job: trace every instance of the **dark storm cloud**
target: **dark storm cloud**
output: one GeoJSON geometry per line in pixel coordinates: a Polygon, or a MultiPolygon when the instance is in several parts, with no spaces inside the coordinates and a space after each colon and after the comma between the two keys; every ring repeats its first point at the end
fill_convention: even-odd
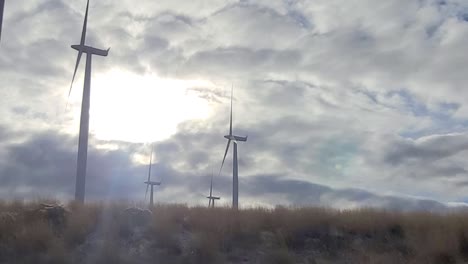
{"type": "MultiPolygon", "coordinates": [[[[442,175],[448,177],[462,175],[460,176],[466,177],[468,176],[468,172],[464,167],[456,165],[451,165],[453,166],[448,166],[436,168],[433,169],[435,175],[442,175]]],[[[453,183],[456,184],[458,183],[453,183]]]]}
{"type": "MultiPolygon", "coordinates": [[[[305,164],[301,164],[301,157],[308,151],[303,149],[305,144],[295,149],[303,154],[296,153],[288,146],[282,144],[272,145],[262,144],[261,132],[255,132],[246,144],[240,146],[242,164],[240,184],[241,198],[248,204],[258,202],[266,204],[305,205],[329,206],[337,208],[359,207],[364,206],[402,210],[442,210],[446,207],[440,203],[429,200],[421,200],[391,196],[381,196],[363,190],[351,189],[338,190],[322,185],[303,180],[288,180],[287,178],[293,176],[281,169],[299,167],[303,168],[305,164]],[[272,152],[276,145],[280,153],[272,155],[280,157],[280,170],[275,174],[257,174],[252,170],[264,168],[269,171],[279,166],[271,163],[264,164],[255,154],[264,151],[272,152]],[[246,149],[251,150],[255,153],[249,153],[246,149]]],[[[179,130],[178,134],[166,142],[155,144],[156,156],[160,163],[155,164],[155,168],[164,167],[162,174],[167,178],[168,184],[180,187],[189,185],[192,192],[204,193],[207,189],[211,168],[203,165],[218,161],[221,156],[222,151],[219,145],[224,146],[223,141],[203,140],[221,137],[215,134],[199,133],[196,124],[179,130]],[[206,173],[197,174],[193,171],[205,171],[206,173]],[[167,170],[167,164],[171,164],[171,170],[167,170]],[[211,155],[201,155],[204,151],[211,155]],[[212,155],[214,149],[220,150],[212,155]]],[[[221,178],[217,176],[217,166],[215,166],[215,192],[230,200],[231,180],[229,175],[231,170],[231,153],[229,153],[221,178]]],[[[307,161],[312,171],[320,173],[320,165],[307,161]]],[[[276,124],[279,128],[281,124],[293,130],[296,130],[283,120],[276,124]]],[[[342,149],[337,149],[337,153],[342,153],[342,149]]],[[[262,124],[258,127],[268,127],[262,124]]],[[[171,189],[166,186],[162,188],[171,189]]]]}
{"type": "Polygon", "coordinates": [[[393,144],[385,155],[385,161],[394,165],[404,162],[419,161],[429,163],[442,159],[447,158],[460,152],[468,149],[468,137],[464,134],[459,134],[457,135],[439,135],[420,139],[416,141],[410,140],[402,140],[393,144]]]}
{"type": "Polygon", "coordinates": [[[1,163],[1,180],[4,184],[2,190],[2,194],[3,198],[12,197],[18,190],[18,188],[27,188],[36,193],[43,193],[50,196],[54,190],[63,191],[61,188],[71,187],[72,176],[73,161],[70,151],[66,147],[70,142],[68,138],[59,138],[53,134],[48,135],[46,134],[30,140],[24,143],[14,144],[7,146],[8,156],[1,163]]]}
{"type": "MultiPolygon", "coordinates": [[[[76,139],[49,131],[32,137],[23,143],[10,145],[7,149],[9,154],[7,159],[2,161],[2,168],[0,172],[0,179],[3,183],[0,192],[1,198],[9,198],[32,199],[41,197],[67,199],[73,197],[76,153],[72,150],[76,139]]],[[[304,181],[283,179],[281,175],[245,175],[241,180],[241,198],[246,206],[252,201],[257,200],[261,201],[267,197],[274,197],[269,203],[300,206],[312,205],[345,208],[350,204],[404,210],[441,210],[445,207],[433,201],[423,201],[393,197],[378,196],[361,190],[335,190],[329,187],[304,181]]],[[[86,194],[89,200],[100,200],[104,199],[138,201],[142,201],[144,189],[143,181],[148,166],[136,165],[131,161],[133,153],[128,145],[123,144],[122,148],[118,150],[103,150],[91,148],[89,154],[86,194]]],[[[170,163],[158,161],[153,166],[153,177],[164,182],[157,195],[165,194],[163,202],[179,202],[191,204],[203,203],[210,177],[209,173],[198,174],[192,171],[182,173],[175,167],[167,165],[170,163]],[[185,192],[185,196],[179,197],[170,195],[170,193],[185,192]]],[[[222,176],[215,176],[215,192],[223,197],[227,204],[230,199],[231,183],[230,177],[222,176]]],[[[176,159],[179,154],[187,152],[172,148],[165,144],[155,146],[160,153],[173,153],[172,158],[176,159]]],[[[193,168],[197,163],[206,163],[206,157],[202,151],[194,151],[189,162],[193,168]]],[[[134,149],[142,148],[141,144],[135,144],[134,149]]]]}
{"type": "Polygon", "coordinates": [[[179,132],[164,142],[156,144],[155,147],[156,159],[164,164],[174,164],[175,168],[184,172],[199,171],[207,170],[207,169],[219,164],[219,153],[214,150],[220,150],[220,146],[225,144],[223,139],[218,136],[215,131],[211,130],[205,126],[207,124],[189,123],[185,123],[185,126],[179,126],[179,132]]]}
{"type": "Polygon", "coordinates": [[[260,197],[264,194],[272,194],[280,197],[284,194],[287,198],[284,200],[293,205],[320,205],[320,198],[323,194],[334,191],[330,188],[325,186],[303,181],[282,179],[281,175],[261,175],[249,177],[242,182],[241,190],[242,190],[250,196],[256,197],[260,197]]]}
{"type": "Polygon", "coordinates": [[[9,72],[21,72],[39,76],[43,78],[60,76],[64,74],[63,61],[71,52],[69,45],[62,44],[73,35],[79,36],[79,34],[73,34],[70,25],[58,22],[63,20],[79,22],[73,11],[61,1],[46,1],[25,12],[14,13],[7,21],[15,27],[9,27],[7,30],[9,40],[2,43],[2,53],[0,57],[2,73],[9,72]]]}
{"type": "MultiPolygon", "coordinates": [[[[33,198],[30,196],[45,197],[70,198],[74,193],[76,158],[76,139],[65,135],[48,131],[33,136],[21,143],[13,143],[6,147],[7,155],[1,162],[0,179],[3,184],[0,193],[3,198],[24,198],[33,198]]],[[[143,170],[131,162],[131,154],[123,150],[115,151],[109,151],[101,150],[90,147],[88,155],[87,195],[90,199],[112,197],[127,198],[131,199],[135,194],[134,190],[137,186],[130,181],[134,176],[143,175],[143,170]]]]}
{"type": "Polygon", "coordinates": [[[347,189],[337,190],[321,185],[299,180],[288,180],[283,178],[279,175],[267,175],[263,176],[254,176],[244,180],[240,189],[250,197],[262,200],[262,196],[266,196],[272,199],[277,199],[277,204],[286,204],[296,206],[306,206],[310,205],[325,206],[342,209],[360,207],[367,207],[380,208],[392,210],[419,210],[440,211],[447,210],[446,206],[438,202],[430,200],[422,200],[410,198],[405,198],[389,196],[379,196],[363,190],[353,189],[347,189]],[[282,199],[279,197],[286,197],[282,199]]]}

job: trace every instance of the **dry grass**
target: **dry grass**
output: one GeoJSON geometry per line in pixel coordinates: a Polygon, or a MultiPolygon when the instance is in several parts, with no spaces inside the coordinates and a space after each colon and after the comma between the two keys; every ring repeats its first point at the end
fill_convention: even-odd
{"type": "Polygon", "coordinates": [[[200,207],[191,208],[181,205],[156,205],[149,222],[141,226],[129,223],[123,214],[126,204],[69,204],[65,226],[58,227],[48,219],[33,212],[40,202],[29,203],[15,202],[0,202],[0,263],[191,263],[318,263],[468,263],[468,213],[461,211],[443,215],[424,212],[404,213],[366,209],[349,211],[340,211],[322,208],[292,208],[278,207],[274,209],[259,208],[236,211],[226,208],[211,209],[200,207]]]}

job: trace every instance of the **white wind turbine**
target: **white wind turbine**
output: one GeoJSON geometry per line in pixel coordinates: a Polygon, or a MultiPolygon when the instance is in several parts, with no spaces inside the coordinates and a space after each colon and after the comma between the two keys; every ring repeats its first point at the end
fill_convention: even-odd
{"type": "Polygon", "coordinates": [[[87,162],[88,135],[89,133],[89,117],[90,99],[91,77],[91,69],[92,55],[107,56],[109,49],[105,50],[94,48],[90,46],[86,46],[85,43],[87,23],[89,4],[89,0],[87,2],[87,4],[83,27],[80,44],[70,46],[74,49],[78,51],[78,54],[75,68],[68,96],[70,96],[71,91],[80,61],[82,54],[86,52],[86,61],[83,96],[82,100],[80,124],[79,140],[77,164],[77,168],[75,192],[75,200],[82,203],[84,202],[85,194],[85,186],[87,162]]]}
{"type": "Polygon", "coordinates": [[[209,196],[205,197],[209,199],[209,202],[208,207],[210,208],[214,208],[215,206],[215,202],[216,200],[220,200],[220,197],[214,196],[213,195],[213,172],[211,176],[210,189],[209,196]]]}
{"type": "Polygon", "coordinates": [[[230,116],[230,120],[229,135],[225,135],[224,138],[228,139],[226,148],[219,173],[220,174],[226,158],[229,148],[231,141],[234,143],[233,150],[233,181],[232,204],[232,208],[238,209],[238,200],[239,192],[238,188],[239,184],[238,177],[238,167],[237,146],[238,142],[247,142],[247,136],[244,137],[233,135],[232,128],[232,112],[233,90],[233,86],[231,89],[231,99],[230,116]]]}
{"type": "Polygon", "coordinates": [[[4,6],[5,0],[0,0],[0,42],[1,40],[1,36],[2,26],[3,16],[4,10],[4,6]]]}
{"type": "Polygon", "coordinates": [[[150,160],[149,162],[148,177],[147,181],[143,182],[147,185],[145,195],[145,200],[146,202],[148,191],[148,187],[151,187],[150,198],[150,207],[153,207],[154,203],[153,197],[154,187],[155,185],[160,186],[161,184],[161,182],[153,181],[151,181],[151,173],[152,161],[153,149],[153,145],[151,148],[150,160]]]}

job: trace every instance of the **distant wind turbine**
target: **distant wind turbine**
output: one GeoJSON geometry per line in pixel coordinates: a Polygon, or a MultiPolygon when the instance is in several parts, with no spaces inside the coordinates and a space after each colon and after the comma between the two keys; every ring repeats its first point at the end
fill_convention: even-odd
{"type": "Polygon", "coordinates": [[[97,49],[90,46],[86,46],[85,43],[87,23],[89,4],[89,0],[87,2],[87,3],[81,39],[80,44],[70,46],[74,49],[78,51],[78,54],[75,68],[71,83],[68,98],[70,95],[82,54],[86,52],[86,60],[85,77],[80,120],[79,144],[78,148],[77,169],[75,192],[75,200],[82,203],[84,202],[85,194],[85,186],[87,162],[88,135],[89,131],[89,117],[90,99],[91,77],[91,69],[92,55],[107,56],[110,48],[106,50],[97,49]]]}
{"type": "Polygon", "coordinates": [[[0,0],[0,42],[1,40],[2,24],[3,19],[4,7],[5,0],[0,0]]]}
{"type": "Polygon", "coordinates": [[[220,200],[220,197],[213,196],[213,175],[214,177],[213,172],[211,176],[210,191],[209,196],[206,197],[210,200],[209,201],[208,207],[210,208],[214,208],[215,206],[215,200],[220,200]]]}
{"type": "Polygon", "coordinates": [[[234,143],[233,154],[233,182],[232,203],[232,208],[238,209],[238,198],[239,194],[238,185],[239,185],[238,178],[238,167],[237,146],[238,142],[247,142],[247,136],[244,137],[233,135],[232,128],[232,115],[233,87],[231,89],[231,99],[230,116],[230,120],[229,135],[225,135],[224,138],[228,139],[226,148],[219,173],[220,174],[224,164],[229,148],[231,141],[234,143]]]}
{"type": "Polygon", "coordinates": [[[152,159],[153,151],[153,147],[152,145],[151,151],[149,165],[148,173],[148,177],[147,181],[144,182],[147,186],[145,194],[145,200],[146,202],[148,191],[148,187],[152,186],[151,187],[150,198],[150,207],[153,207],[154,203],[153,197],[154,187],[155,185],[160,186],[161,184],[161,182],[151,181],[151,175],[152,159]]]}

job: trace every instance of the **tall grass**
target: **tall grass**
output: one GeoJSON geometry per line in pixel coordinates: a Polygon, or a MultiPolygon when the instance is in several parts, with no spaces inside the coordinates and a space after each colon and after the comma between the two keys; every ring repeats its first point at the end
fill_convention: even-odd
{"type": "Polygon", "coordinates": [[[294,208],[278,207],[273,209],[257,208],[236,211],[226,208],[189,207],[182,205],[157,205],[151,209],[153,214],[147,223],[131,224],[125,216],[126,204],[69,204],[66,224],[60,229],[43,216],[34,213],[40,203],[0,202],[0,263],[205,263],[406,263],[466,263],[468,259],[468,212],[462,211],[445,214],[436,214],[425,212],[414,212],[406,213],[368,209],[341,211],[324,208],[294,208]]]}

